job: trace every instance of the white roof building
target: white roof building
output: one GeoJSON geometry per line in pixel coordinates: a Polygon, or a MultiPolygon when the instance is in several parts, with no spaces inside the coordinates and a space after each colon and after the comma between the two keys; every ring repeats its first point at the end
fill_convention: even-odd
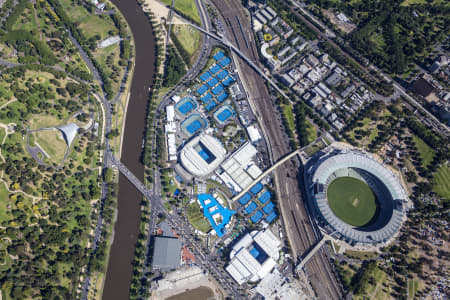
{"type": "Polygon", "coordinates": [[[279,252],[281,248],[281,243],[269,229],[266,229],[262,231],[253,231],[245,236],[235,245],[233,247],[230,254],[230,263],[226,268],[227,271],[240,285],[248,281],[255,282],[264,278],[268,274],[269,274],[276,265],[276,262],[279,258],[279,252]]]}
{"type": "Polygon", "coordinates": [[[167,120],[169,122],[173,122],[174,120],[175,115],[174,106],[172,105],[168,105],[170,106],[166,106],[166,110],[167,120]]]}
{"type": "Polygon", "coordinates": [[[59,127],[58,128],[61,132],[65,140],[68,147],[69,147],[76,136],[79,127],[74,123],[70,123],[59,127]]]}
{"type": "Polygon", "coordinates": [[[254,143],[259,141],[260,139],[261,141],[261,136],[258,129],[257,130],[256,126],[251,125],[253,126],[249,126],[246,128],[251,142],[254,143]]]}
{"type": "Polygon", "coordinates": [[[194,138],[184,146],[180,153],[180,162],[187,171],[193,175],[198,176],[204,176],[214,171],[222,162],[226,154],[226,150],[223,146],[220,141],[212,136],[205,133],[202,133],[194,138]]]}
{"type": "Polygon", "coordinates": [[[167,136],[168,152],[168,156],[170,161],[174,161],[177,159],[176,142],[176,138],[174,133],[169,133],[167,136]]]}

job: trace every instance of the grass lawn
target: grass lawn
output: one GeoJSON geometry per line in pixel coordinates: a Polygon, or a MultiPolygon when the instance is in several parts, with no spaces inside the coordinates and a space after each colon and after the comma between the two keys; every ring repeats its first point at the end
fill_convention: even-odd
{"type": "Polygon", "coordinates": [[[292,106],[288,104],[281,104],[282,109],[284,117],[287,119],[287,124],[289,128],[292,132],[295,132],[295,122],[293,113],[292,106]]]}
{"type": "Polygon", "coordinates": [[[439,168],[437,172],[435,173],[433,181],[434,185],[433,186],[433,191],[443,198],[449,200],[450,198],[450,167],[447,163],[439,168]]]}
{"type": "Polygon", "coordinates": [[[191,56],[195,53],[195,51],[199,48],[201,40],[201,36],[199,31],[195,29],[188,25],[183,25],[179,24],[177,25],[173,25],[172,30],[186,52],[191,56]]]}
{"type": "Polygon", "coordinates": [[[345,253],[348,256],[352,258],[361,259],[359,260],[372,259],[377,258],[379,255],[375,252],[354,251],[350,250],[346,250],[345,253]]]}
{"type": "Polygon", "coordinates": [[[419,280],[415,278],[416,279],[409,279],[408,282],[408,286],[409,296],[412,300],[413,299],[419,288],[419,280]]]}
{"type": "Polygon", "coordinates": [[[355,226],[363,226],[369,222],[370,222],[376,211],[375,195],[367,184],[357,179],[350,177],[341,177],[334,180],[329,186],[327,192],[328,201],[331,209],[336,216],[348,224],[355,226]]]}
{"type": "Polygon", "coordinates": [[[35,135],[36,141],[49,156],[49,160],[58,164],[63,160],[66,148],[66,144],[60,132],[56,130],[44,130],[46,131],[41,131],[34,133],[35,135]]]}
{"type": "Polygon", "coordinates": [[[306,121],[307,128],[306,129],[308,135],[307,140],[308,144],[316,140],[317,138],[317,129],[307,120],[306,121]]]}
{"type": "Polygon", "coordinates": [[[9,194],[3,182],[0,182],[0,225],[1,225],[3,221],[7,221],[10,220],[10,217],[7,211],[7,206],[9,201],[9,194]]]}
{"type": "Polygon", "coordinates": [[[196,202],[189,204],[187,208],[187,216],[189,221],[192,225],[192,226],[200,231],[205,233],[209,232],[212,228],[208,221],[203,215],[202,209],[200,207],[197,202],[196,202]]]}
{"type": "Polygon", "coordinates": [[[36,129],[52,127],[59,126],[63,124],[65,122],[62,120],[58,119],[58,117],[51,115],[50,115],[44,114],[46,115],[34,115],[31,119],[30,124],[31,122],[30,129],[36,129]]]}
{"type": "MultiPolygon", "coordinates": [[[[195,21],[196,23],[200,24],[201,20],[195,3],[195,0],[174,0],[174,8],[178,11],[195,21]]],[[[172,2],[172,0],[162,0],[163,3],[167,5],[171,6],[172,2]]]]}
{"type": "Polygon", "coordinates": [[[414,135],[412,137],[416,147],[417,147],[420,156],[423,162],[423,166],[426,168],[432,160],[434,156],[434,152],[431,147],[428,146],[423,140],[418,137],[414,135]]]}

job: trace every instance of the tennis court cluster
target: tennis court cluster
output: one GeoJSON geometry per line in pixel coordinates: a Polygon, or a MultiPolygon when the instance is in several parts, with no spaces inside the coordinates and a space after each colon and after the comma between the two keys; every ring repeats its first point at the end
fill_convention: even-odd
{"type": "Polygon", "coordinates": [[[264,216],[265,220],[268,224],[272,222],[276,219],[277,215],[275,209],[275,204],[271,201],[272,195],[270,191],[264,188],[261,183],[258,183],[252,187],[249,192],[243,195],[238,201],[244,209],[244,213],[249,216],[250,216],[250,220],[254,223],[259,223],[264,216]]]}
{"type": "Polygon", "coordinates": [[[211,111],[227,99],[229,95],[225,92],[225,88],[235,81],[234,79],[225,68],[231,63],[231,59],[225,55],[223,51],[220,51],[213,56],[215,63],[209,70],[200,75],[199,77],[202,82],[201,86],[197,88],[197,92],[200,99],[204,106],[207,111],[211,111]]]}
{"type": "Polygon", "coordinates": [[[232,107],[228,105],[225,105],[221,107],[214,113],[214,117],[217,122],[221,125],[223,125],[227,123],[230,119],[231,118],[235,116],[235,113],[232,107]]]}
{"type": "Polygon", "coordinates": [[[208,124],[207,120],[200,115],[201,114],[195,113],[197,114],[193,114],[181,123],[181,129],[186,136],[190,137],[203,130],[207,128],[208,124]]]}

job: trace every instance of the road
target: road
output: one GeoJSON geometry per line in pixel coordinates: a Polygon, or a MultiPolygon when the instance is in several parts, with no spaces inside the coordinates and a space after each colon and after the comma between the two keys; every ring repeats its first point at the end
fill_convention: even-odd
{"type": "MultiPolygon", "coordinates": [[[[249,17],[239,1],[235,0],[212,0],[225,21],[227,40],[241,53],[248,57],[245,61],[237,60],[238,71],[248,94],[250,104],[261,128],[266,142],[272,163],[291,152],[280,118],[266,87],[265,76],[261,77],[261,72],[255,71],[255,66],[258,66],[259,58],[249,17]],[[248,65],[249,60],[253,63],[248,65]]],[[[274,172],[276,192],[281,208],[281,214],[294,257],[298,258],[317,241],[315,231],[304,206],[302,193],[299,184],[300,175],[299,170],[301,165],[297,157],[285,163],[283,168],[278,168],[274,172]]],[[[330,268],[329,262],[323,251],[319,251],[306,265],[306,269],[315,291],[320,299],[340,299],[341,291],[330,268]]]]}

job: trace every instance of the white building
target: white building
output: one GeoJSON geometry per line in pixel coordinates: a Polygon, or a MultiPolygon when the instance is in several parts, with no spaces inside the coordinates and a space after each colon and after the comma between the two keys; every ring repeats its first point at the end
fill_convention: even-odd
{"type": "Polygon", "coordinates": [[[254,143],[259,142],[257,141],[261,140],[261,136],[259,130],[255,127],[257,126],[251,125],[253,126],[248,126],[246,129],[249,136],[251,142],[254,143]]]}
{"type": "Polygon", "coordinates": [[[265,229],[264,231],[253,231],[245,236],[235,245],[233,247],[230,254],[230,263],[226,268],[227,271],[236,281],[240,285],[248,281],[253,282],[259,281],[272,271],[276,265],[279,258],[279,252],[281,248],[281,243],[269,229],[265,229]]]}

